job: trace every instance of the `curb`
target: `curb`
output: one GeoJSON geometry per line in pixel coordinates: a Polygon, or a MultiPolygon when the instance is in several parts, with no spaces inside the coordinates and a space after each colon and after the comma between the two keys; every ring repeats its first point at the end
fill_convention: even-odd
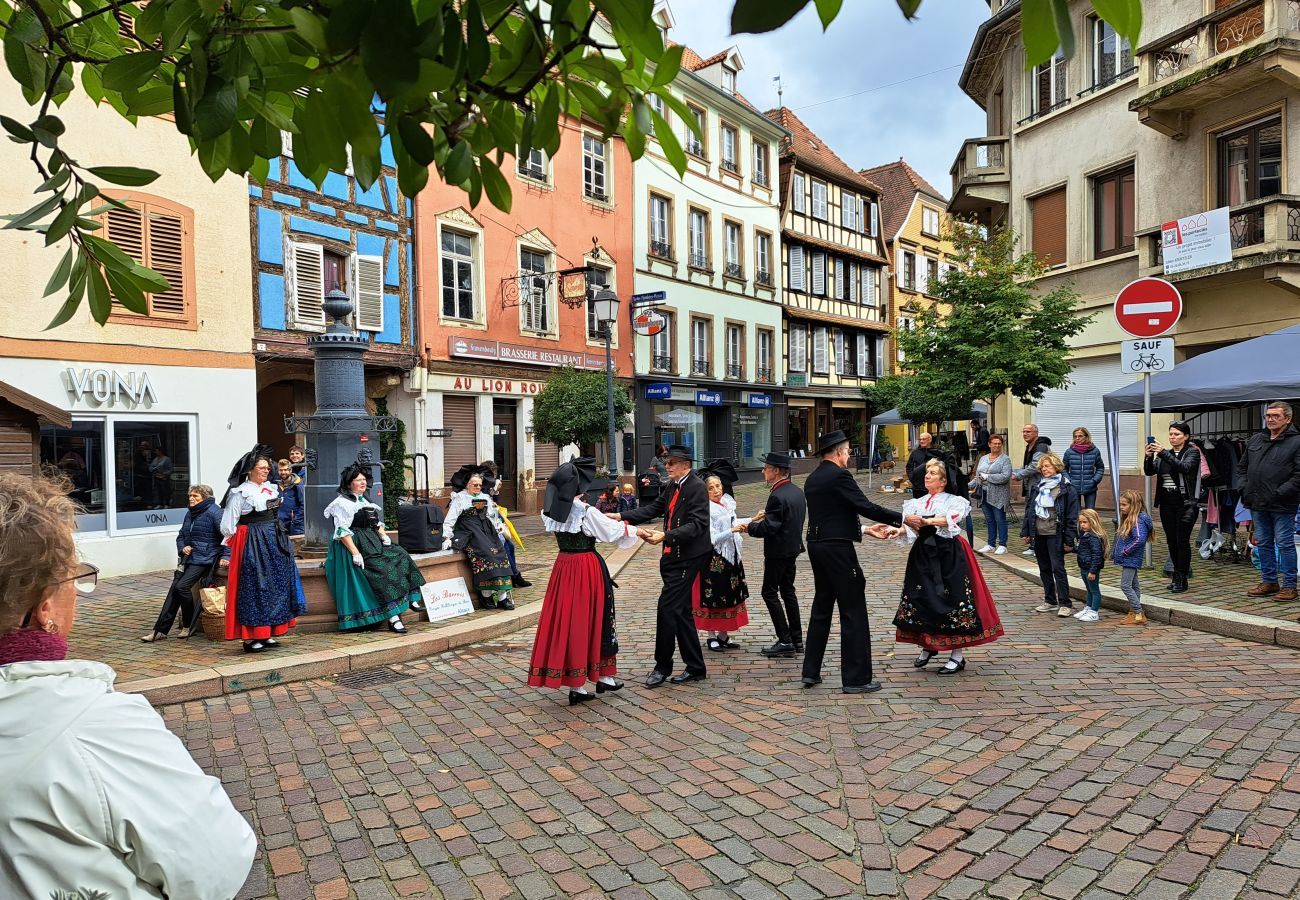
{"type": "MultiPolygon", "coordinates": [[[[262,657],[237,663],[198,669],[172,675],[124,682],[114,687],[119,692],[141,694],[154,706],[192,701],[276,686],[290,682],[323,677],[395,664],[460,648],[535,626],[540,617],[542,605],[540,599],[520,609],[490,613],[440,627],[434,632],[378,639],[360,646],[296,654],[282,659],[262,657]]],[[[606,559],[611,575],[616,578],[642,545],[625,550],[617,550],[606,559]]]]}
{"type": "MultiPolygon", "coordinates": [[[[1193,603],[1156,597],[1142,597],[1142,607],[1150,621],[1253,642],[1291,648],[1300,648],[1300,623],[1290,622],[1269,617],[1224,610],[1193,603]]],[[[1005,558],[980,554],[981,560],[987,560],[1034,584],[1042,584],[1036,565],[1009,559],[1010,552],[1005,558]]],[[[1119,589],[1103,585],[1101,589],[1103,607],[1114,612],[1129,612],[1128,601],[1119,589]]],[[[1082,578],[1068,576],[1071,599],[1083,600],[1087,597],[1082,578]]]]}

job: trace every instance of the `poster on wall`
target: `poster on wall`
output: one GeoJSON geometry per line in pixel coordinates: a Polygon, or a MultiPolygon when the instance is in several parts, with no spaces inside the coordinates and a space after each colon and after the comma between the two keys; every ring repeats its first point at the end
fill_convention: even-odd
{"type": "Polygon", "coordinates": [[[427,583],[421,587],[421,594],[426,606],[428,621],[434,622],[469,614],[473,612],[472,600],[463,577],[458,577],[427,583]]]}
{"type": "Polygon", "coordinates": [[[1163,273],[1167,275],[1187,271],[1191,269],[1230,262],[1232,258],[1232,249],[1229,228],[1229,207],[1222,207],[1164,223],[1161,228],[1161,245],[1163,260],[1163,273]]]}

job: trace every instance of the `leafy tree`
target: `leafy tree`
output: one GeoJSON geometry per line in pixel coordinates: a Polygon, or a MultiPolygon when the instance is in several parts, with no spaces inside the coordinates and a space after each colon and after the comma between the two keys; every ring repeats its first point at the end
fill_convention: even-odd
{"type": "MultiPolygon", "coordinates": [[[[549,380],[534,400],[532,423],[535,440],[558,445],[602,443],[608,440],[606,375],[601,372],[561,368],[549,380]]],[[[625,430],[629,425],[629,418],[632,412],[632,402],[626,391],[616,386],[614,394],[615,430],[625,430]]]]}
{"type": "Polygon", "coordinates": [[[908,417],[930,421],[949,418],[966,418],[974,400],[990,401],[1008,391],[1020,401],[1033,404],[1048,390],[1066,386],[1071,369],[1069,339],[1082,332],[1094,315],[1077,313],[1077,293],[1068,285],[1039,295],[1033,285],[1046,269],[1031,253],[1016,255],[1016,236],[1006,228],[985,234],[978,229],[958,225],[950,235],[960,264],[938,282],[931,280],[932,292],[952,309],[943,316],[933,306],[920,312],[915,329],[897,332],[898,344],[915,370],[900,381],[898,400],[900,411],[908,417]]]}
{"type": "MultiPolygon", "coordinates": [[[[406,422],[397,416],[397,430],[392,432],[380,432],[380,450],[384,491],[384,521],[396,524],[400,498],[406,494],[406,422]]],[[[387,397],[376,400],[376,413],[383,416],[389,415],[387,397]]],[[[412,491],[416,487],[412,483],[412,491]]]]}
{"type": "MultiPolygon", "coordinates": [[[[158,174],[138,167],[85,163],[70,156],[59,144],[67,126],[53,111],[77,89],[127,118],[171,116],[211,180],[230,172],[262,182],[288,133],[297,167],[319,187],[328,173],[351,169],[364,189],[380,176],[382,136],[389,137],[402,193],[415,197],[433,174],[466,190],[471,206],[483,199],[508,211],[512,192],[501,168],[506,157],[540,148],[553,156],[561,140],[560,116],[582,117],[607,135],[621,134],[633,159],[640,157],[652,132],[669,162],[682,173],[687,159],[672,129],[646,98],[657,95],[693,132],[699,128],[683,103],[666,91],[680,67],[682,47],[667,47],[651,16],[654,0],[317,0],[11,0],[0,5],[4,61],[36,115],[28,122],[0,115],[9,138],[26,146],[41,180],[39,201],[5,226],[43,233],[46,246],[68,242],[45,291],[67,297],[49,327],[66,322],[85,299],[96,322],[107,320],[113,298],[134,312],[147,312],[146,294],[169,288],[163,276],[137,263],[97,232],[96,218],[114,204],[100,185],[145,186],[158,174]]],[[[1022,20],[1029,65],[1048,59],[1059,44],[1074,50],[1066,0],[1023,0],[1022,20]]],[[[813,1],[825,26],[837,16],[843,0],[735,0],[732,22],[734,32],[765,32],[781,25],[813,1]]],[[[1140,0],[1092,0],[1096,11],[1137,47],[1141,18],[1140,0]]],[[[922,0],[897,0],[905,16],[915,15],[922,0]]]]}

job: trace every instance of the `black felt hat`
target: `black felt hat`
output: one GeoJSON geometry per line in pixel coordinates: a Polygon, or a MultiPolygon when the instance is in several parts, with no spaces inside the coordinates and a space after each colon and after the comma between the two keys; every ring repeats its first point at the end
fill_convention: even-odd
{"type": "Polygon", "coordinates": [[[777,467],[787,469],[791,468],[791,461],[788,453],[774,451],[765,455],[762,460],[763,464],[777,467]]]}
{"type": "MultiPolygon", "coordinates": [[[[450,486],[456,491],[464,491],[470,478],[476,474],[483,478],[485,491],[490,491],[489,480],[491,476],[482,466],[475,464],[461,466],[449,479],[450,486]]],[[[496,484],[494,479],[491,484],[496,484]]]]}
{"type": "Polygon", "coordinates": [[[738,478],[738,474],[732,462],[726,459],[720,458],[709,461],[699,472],[700,476],[706,479],[711,476],[716,476],[721,482],[726,493],[732,493],[732,489],[738,478]]]}
{"type": "Polygon", "coordinates": [[[836,430],[820,437],[817,452],[820,455],[828,452],[835,447],[850,440],[843,430],[836,430]]]}
{"type": "Polygon", "coordinates": [[[675,444],[668,447],[664,458],[676,458],[690,462],[694,462],[693,450],[689,447],[679,444],[675,444]]]}
{"type": "Polygon", "coordinates": [[[221,505],[224,506],[229,497],[231,491],[238,487],[247,480],[248,476],[258,460],[264,458],[271,462],[275,461],[275,451],[271,446],[258,443],[237,461],[228,476],[228,488],[222,498],[221,505]]]}
{"type": "Polygon", "coordinates": [[[546,517],[561,523],[567,520],[571,512],[575,498],[589,491],[596,482],[596,465],[593,457],[580,457],[560,465],[549,477],[544,497],[543,513],[546,517]]]}

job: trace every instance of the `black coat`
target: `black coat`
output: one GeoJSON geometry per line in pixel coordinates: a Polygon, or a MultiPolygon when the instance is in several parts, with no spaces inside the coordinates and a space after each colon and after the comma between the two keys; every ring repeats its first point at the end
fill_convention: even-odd
{"type": "Polygon", "coordinates": [[[1294,514],[1300,501],[1300,433],[1294,425],[1289,425],[1275,441],[1266,430],[1252,435],[1238,464],[1238,480],[1242,487],[1244,505],[1253,511],[1294,514]]]}
{"type": "Polygon", "coordinates": [[[693,470],[678,483],[671,481],[655,500],[635,509],[622,513],[622,520],[630,524],[639,525],[661,517],[665,518],[664,552],[661,563],[692,561],[709,554],[711,550],[708,498],[707,489],[702,479],[693,470]],[[674,504],[674,499],[680,492],[680,499],[674,504]],[[672,515],[667,514],[671,506],[672,515]]]}
{"type": "Polygon", "coordinates": [[[807,511],[807,503],[803,492],[787,478],[771,490],[765,506],[765,519],[750,523],[747,530],[749,536],[764,539],[764,558],[785,558],[794,557],[804,552],[803,535],[807,511]]]}
{"type": "Polygon", "coordinates": [[[221,558],[230,558],[230,548],[222,545],[223,537],[220,527],[223,511],[209,496],[188,510],[176,539],[177,552],[180,556],[185,545],[191,547],[191,554],[184,559],[187,564],[200,565],[209,565],[221,558]]]}
{"type": "Polygon", "coordinates": [[[1182,495],[1192,499],[1197,499],[1194,494],[1198,474],[1200,470],[1200,451],[1190,442],[1185,445],[1181,460],[1169,450],[1162,450],[1153,456],[1144,456],[1143,467],[1146,475],[1156,476],[1154,500],[1154,504],[1157,508],[1167,502],[1177,504],[1182,502],[1182,495]],[[1167,474],[1172,475],[1175,483],[1183,486],[1177,497],[1166,497],[1162,477],[1167,474]]]}
{"type": "Polygon", "coordinates": [[[808,542],[843,540],[860,542],[862,536],[859,515],[894,526],[902,525],[902,518],[899,513],[879,506],[868,499],[850,472],[828,460],[824,460],[810,475],[804,485],[808,514],[808,542]]]}
{"type": "MultiPolygon", "coordinates": [[[[1080,496],[1074,485],[1068,481],[1068,477],[1063,475],[1060,489],[1055,500],[1055,506],[1057,521],[1057,529],[1056,536],[1064,547],[1073,547],[1078,533],[1078,518],[1080,510],[1080,496]]],[[[1033,506],[1037,491],[1035,486],[1035,492],[1026,499],[1024,518],[1022,522],[1021,535],[1032,538],[1036,536],[1035,524],[1037,520],[1033,506]]]]}

